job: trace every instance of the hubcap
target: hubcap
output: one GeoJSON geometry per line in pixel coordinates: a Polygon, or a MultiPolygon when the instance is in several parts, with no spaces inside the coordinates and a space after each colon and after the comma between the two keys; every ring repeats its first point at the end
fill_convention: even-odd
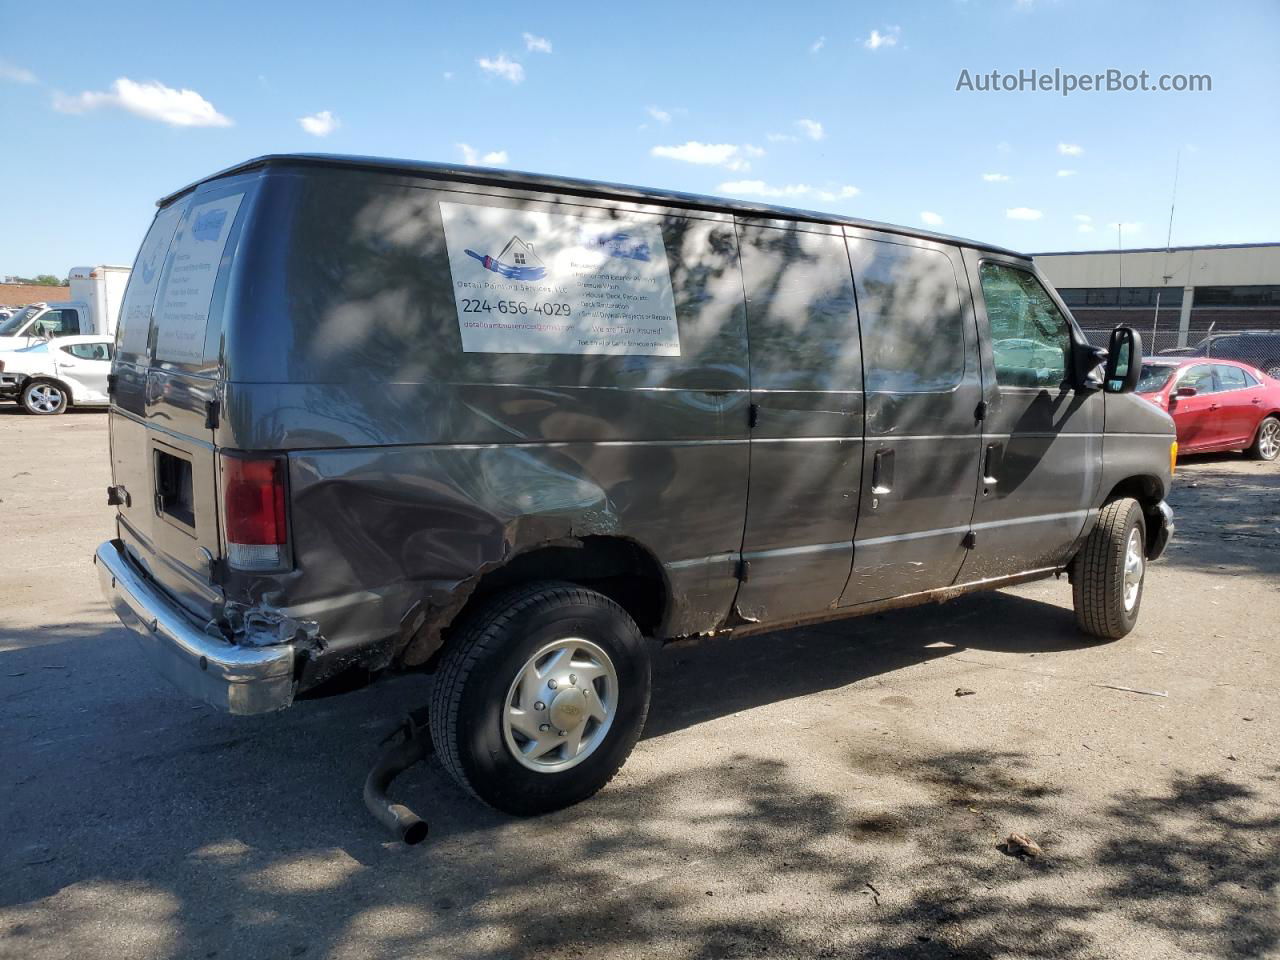
{"type": "Polygon", "coordinates": [[[1132,612],[1137,602],[1143,578],[1145,564],[1142,546],[1142,537],[1139,529],[1135,527],[1131,532],[1127,542],[1123,576],[1124,598],[1124,605],[1126,612],[1132,612]]]}
{"type": "Polygon", "coordinates": [[[1269,419],[1263,424],[1259,444],[1259,451],[1265,459],[1273,459],[1280,450],[1280,421],[1269,419]]]}
{"type": "Polygon", "coordinates": [[[41,413],[50,413],[55,411],[61,406],[63,399],[61,391],[49,384],[40,384],[33,387],[29,392],[29,400],[31,407],[41,413]]]}
{"type": "Polygon", "coordinates": [[[542,774],[567,770],[588,758],[606,738],[616,712],[618,693],[617,672],[605,651],[593,642],[579,638],[566,638],[548,643],[529,658],[513,679],[503,708],[502,723],[504,741],[516,760],[526,767],[542,774]]]}

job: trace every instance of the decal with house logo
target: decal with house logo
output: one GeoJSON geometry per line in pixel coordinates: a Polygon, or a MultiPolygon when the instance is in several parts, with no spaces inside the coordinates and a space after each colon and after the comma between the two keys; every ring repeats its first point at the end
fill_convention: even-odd
{"type": "Polygon", "coordinates": [[[680,356],[681,348],[669,267],[659,217],[627,212],[624,220],[601,209],[599,218],[441,200],[440,206],[461,339],[464,352],[680,356]]]}

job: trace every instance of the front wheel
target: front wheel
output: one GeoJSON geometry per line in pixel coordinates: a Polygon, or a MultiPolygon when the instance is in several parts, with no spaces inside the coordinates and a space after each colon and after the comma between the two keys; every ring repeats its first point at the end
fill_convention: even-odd
{"type": "Polygon", "coordinates": [[[30,414],[47,416],[61,414],[67,409],[69,398],[67,392],[58,384],[47,381],[34,381],[26,386],[22,393],[21,402],[25,410],[30,414]]]}
{"type": "Polygon", "coordinates": [[[1266,461],[1274,461],[1280,454],[1280,418],[1273,415],[1265,418],[1259,426],[1254,442],[1247,452],[1255,459],[1266,461]]]}
{"type": "Polygon", "coordinates": [[[1118,639],[1128,634],[1136,624],[1141,603],[1146,566],[1145,551],[1145,520],[1139,503],[1128,497],[1107,503],[1073,563],[1073,600],[1077,623],[1082,631],[1102,639],[1118,639]]]}
{"type": "Polygon", "coordinates": [[[650,647],[629,615],[608,597],[572,583],[539,582],[497,594],[459,627],[438,670],[429,719],[436,749],[450,775],[478,798],[503,811],[519,815],[541,814],[571,805],[592,796],[613,778],[637,742],[647,714],[651,685],[650,647]]]}

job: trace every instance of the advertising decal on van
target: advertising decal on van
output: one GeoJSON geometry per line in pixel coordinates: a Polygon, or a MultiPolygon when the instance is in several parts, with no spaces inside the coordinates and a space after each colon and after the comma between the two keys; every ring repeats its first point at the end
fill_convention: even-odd
{"type": "Polygon", "coordinates": [[[659,219],[632,215],[628,222],[441,201],[441,208],[459,326],[464,352],[680,356],[681,349],[668,263],[659,219]],[[496,257],[483,252],[506,240],[496,257]]]}
{"type": "Polygon", "coordinates": [[[175,362],[198,363],[203,359],[205,333],[215,285],[224,252],[243,194],[234,194],[222,198],[192,205],[178,226],[172,245],[171,263],[156,315],[156,358],[175,362]]]}

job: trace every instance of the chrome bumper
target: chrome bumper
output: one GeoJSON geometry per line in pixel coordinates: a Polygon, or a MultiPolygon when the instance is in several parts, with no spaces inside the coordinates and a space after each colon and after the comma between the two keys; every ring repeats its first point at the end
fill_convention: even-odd
{"type": "Polygon", "coordinates": [[[234,645],[205,632],[169,599],[128,560],[119,539],[102,543],[94,554],[102,593],[123,624],[131,630],[152,666],[180,690],[232,715],[252,715],[280,710],[292,704],[294,689],[294,646],[287,644],[258,647],[234,645]]]}

